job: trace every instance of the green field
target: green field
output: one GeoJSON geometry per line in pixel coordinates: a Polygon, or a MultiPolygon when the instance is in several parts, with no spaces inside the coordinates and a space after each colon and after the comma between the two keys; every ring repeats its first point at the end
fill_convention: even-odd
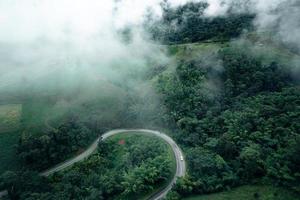
{"type": "Polygon", "coordinates": [[[248,186],[243,186],[233,189],[229,191],[218,193],[207,195],[195,196],[187,198],[184,198],[184,200],[299,200],[300,198],[300,197],[293,193],[285,189],[273,187],[272,186],[246,185],[248,186]]]}
{"type": "MultiPolygon", "coordinates": [[[[123,197],[119,199],[122,200],[129,200],[134,199],[145,200],[147,199],[157,192],[162,190],[170,183],[173,178],[173,177],[176,172],[176,161],[171,147],[166,143],[166,148],[168,148],[167,152],[169,157],[172,162],[172,171],[171,175],[168,180],[161,184],[156,186],[151,192],[140,194],[137,196],[133,196],[123,197]]],[[[113,143],[117,143],[120,141],[125,141],[125,146],[127,142],[128,144],[129,145],[134,145],[135,141],[145,138],[146,139],[157,140],[157,142],[164,142],[160,139],[155,136],[142,134],[137,132],[131,132],[130,134],[126,133],[114,136],[108,139],[108,141],[112,141],[113,143]]],[[[124,156],[126,152],[124,146],[120,145],[115,149],[113,153],[115,154],[114,161],[115,165],[117,166],[121,159],[124,159],[124,156]]]]}
{"type": "Polygon", "coordinates": [[[188,59],[192,59],[198,56],[202,53],[206,54],[209,53],[217,53],[219,49],[227,45],[227,43],[215,43],[211,42],[213,43],[191,43],[187,44],[171,45],[168,46],[168,51],[170,55],[176,55],[176,57],[180,59],[184,58],[188,59]]]}
{"type": "Polygon", "coordinates": [[[19,128],[20,124],[20,119],[22,111],[22,105],[20,104],[9,104],[5,105],[0,105],[0,134],[4,132],[14,131],[15,130],[19,128]]]}

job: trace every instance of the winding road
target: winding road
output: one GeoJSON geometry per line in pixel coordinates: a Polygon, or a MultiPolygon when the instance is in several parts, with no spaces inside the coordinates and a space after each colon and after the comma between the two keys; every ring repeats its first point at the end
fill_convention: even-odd
{"type": "MultiPolygon", "coordinates": [[[[150,134],[158,137],[162,139],[170,145],[174,153],[176,161],[176,166],[177,166],[175,175],[171,182],[162,190],[156,193],[149,198],[149,200],[157,200],[161,199],[166,196],[167,193],[169,192],[176,181],[178,177],[182,177],[185,175],[186,171],[186,165],[184,159],[183,154],[181,150],[172,138],[162,132],[145,129],[119,129],[115,130],[112,130],[105,133],[94,141],[93,144],[88,147],[84,152],[77,156],[58,165],[39,174],[42,176],[48,176],[56,172],[60,171],[69,167],[78,162],[83,160],[88,157],[93,153],[94,153],[97,148],[99,141],[104,140],[105,140],[110,137],[118,134],[134,132],[138,132],[144,134],[150,134]]],[[[0,192],[0,198],[3,196],[7,195],[7,191],[4,191],[0,192]]]]}

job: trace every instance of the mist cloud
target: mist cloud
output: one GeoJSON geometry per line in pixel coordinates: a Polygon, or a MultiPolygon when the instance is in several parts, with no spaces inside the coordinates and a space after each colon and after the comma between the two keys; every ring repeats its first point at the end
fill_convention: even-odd
{"type": "MultiPolygon", "coordinates": [[[[0,6],[0,90],[11,86],[16,87],[24,85],[24,82],[48,82],[44,77],[50,74],[54,77],[58,75],[75,80],[84,79],[119,79],[130,70],[139,70],[147,67],[147,59],[151,57],[162,62],[167,59],[160,49],[149,41],[147,35],[140,26],[149,10],[158,17],[162,14],[160,0],[150,0],[144,1],[134,0],[22,0],[1,0],[0,6]],[[120,31],[129,26],[131,30],[131,43],[124,43],[120,31]]],[[[170,0],[171,6],[177,6],[183,4],[187,0],[170,0]]]]}
{"type": "Polygon", "coordinates": [[[256,15],[256,18],[254,23],[256,27],[259,32],[267,31],[272,32],[275,39],[280,41],[287,45],[295,50],[300,51],[300,2],[297,0],[207,0],[209,6],[205,13],[207,17],[221,16],[225,16],[228,12],[237,13],[252,13],[256,15]]]}
{"type": "MultiPolygon", "coordinates": [[[[0,88],[6,88],[10,85],[21,85],[23,80],[32,81],[51,73],[58,73],[69,76],[76,74],[81,78],[91,79],[95,78],[110,79],[119,79],[122,74],[134,69],[142,69],[147,67],[147,58],[151,57],[164,62],[167,58],[157,46],[153,45],[140,25],[149,11],[159,18],[162,13],[161,6],[162,0],[37,0],[1,0],[0,7],[0,88]],[[129,26],[131,30],[131,43],[124,43],[120,35],[120,31],[129,26]]],[[[225,15],[229,12],[249,12],[257,14],[255,25],[260,32],[266,29],[274,30],[275,36],[281,41],[299,51],[300,47],[299,31],[300,7],[297,0],[207,0],[209,6],[205,13],[209,17],[225,15]]],[[[190,1],[188,0],[168,0],[170,6],[178,6],[190,1]]],[[[189,0],[197,2],[206,0],[189,0]]]]}

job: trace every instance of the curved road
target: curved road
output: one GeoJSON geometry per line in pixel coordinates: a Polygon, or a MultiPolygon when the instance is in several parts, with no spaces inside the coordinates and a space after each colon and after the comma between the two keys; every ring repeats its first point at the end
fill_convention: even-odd
{"type": "MultiPolygon", "coordinates": [[[[54,173],[62,170],[73,165],[74,164],[80,161],[81,161],[91,155],[97,148],[99,141],[104,140],[112,136],[119,134],[131,132],[137,132],[145,134],[150,134],[159,137],[168,143],[171,147],[175,155],[177,168],[174,177],[167,187],[161,191],[151,196],[150,200],[157,200],[161,199],[166,196],[167,193],[169,192],[176,181],[178,177],[181,177],[185,175],[186,169],[185,160],[184,162],[183,154],[181,150],[172,138],[165,134],[158,131],[149,130],[145,129],[117,129],[119,130],[114,130],[104,133],[103,135],[96,139],[94,143],[85,151],[79,155],[56,166],[41,173],[39,174],[42,176],[48,176],[54,173]]],[[[0,191],[0,198],[8,193],[6,191],[2,191],[1,193],[0,191]]]]}

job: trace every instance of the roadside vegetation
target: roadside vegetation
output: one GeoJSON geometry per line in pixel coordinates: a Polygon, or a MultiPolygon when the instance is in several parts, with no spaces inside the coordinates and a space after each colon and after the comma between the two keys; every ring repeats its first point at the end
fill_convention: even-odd
{"type": "Polygon", "coordinates": [[[300,97],[298,81],[291,76],[292,66],[278,56],[277,57],[256,51],[246,42],[237,42],[221,48],[216,55],[212,52],[194,59],[182,59],[174,71],[162,74],[157,80],[157,88],[164,97],[164,103],[168,109],[167,118],[176,123],[174,130],[177,130],[177,139],[184,146],[189,169],[189,175],[179,181],[174,189],[178,195],[184,197],[190,194],[206,194],[221,191],[227,188],[249,183],[256,179],[265,178],[271,183],[299,193],[299,120],[299,101],[300,97]]]}
{"type": "Polygon", "coordinates": [[[292,200],[299,199],[298,196],[288,190],[274,187],[270,186],[254,185],[246,185],[248,186],[243,186],[227,191],[214,194],[197,196],[194,197],[184,198],[184,200],[242,200],[240,199],[247,200],[254,200],[258,199],[263,200],[292,200]]]}
{"type": "Polygon", "coordinates": [[[9,197],[12,199],[109,199],[143,199],[152,194],[152,192],[157,190],[166,183],[168,183],[175,172],[175,159],[170,146],[158,138],[143,134],[135,133],[133,134],[126,134],[112,137],[107,141],[100,143],[97,152],[90,157],[85,161],[77,164],[64,171],[56,173],[47,178],[40,177],[35,173],[26,171],[14,173],[15,172],[7,172],[1,176],[1,188],[9,190],[9,197]],[[34,185],[39,185],[39,187],[31,187],[34,185]],[[30,182],[26,181],[30,178],[30,182]]]}
{"type": "Polygon", "coordinates": [[[49,166],[53,166],[69,158],[73,154],[82,150],[92,142],[96,138],[97,134],[89,129],[82,123],[77,119],[71,118],[58,127],[43,135],[38,137],[29,135],[24,135],[20,138],[19,143],[17,147],[17,153],[20,159],[28,169],[41,171],[49,168],[49,166]]]}

